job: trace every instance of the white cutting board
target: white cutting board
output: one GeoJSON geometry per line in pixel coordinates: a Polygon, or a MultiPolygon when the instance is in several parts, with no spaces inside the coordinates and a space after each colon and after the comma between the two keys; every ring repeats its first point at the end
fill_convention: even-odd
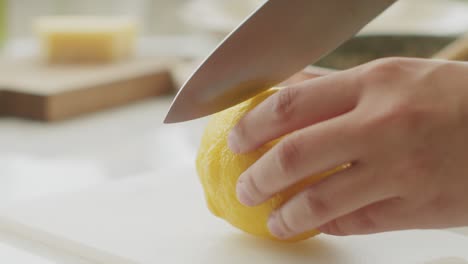
{"type": "Polygon", "coordinates": [[[269,264],[284,263],[369,264],[409,264],[428,263],[441,258],[459,258],[463,264],[468,258],[468,238],[463,236],[443,231],[413,231],[389,233],[370,236],[342,237],[344,238],[321,235],[304,243],[294,244],[277,243],[254,238],[239,231],[211,215],[206,208],[203,196],[193,168],[185,167],[139,177],[100,187],[83,193],[39,201],[29,204],[19,205],[4,211],[0,221],[0,231],[13,233],[98,263],[126,264],[131,263],[198,263],[202,264],[219,263],[233,264],[242,263],[269,264]]]}
{"type": "Polygon", "coordinates": [[[20,249],[14,247],[4,243],[0,243],[0,262],[5,263],[16,263],[21,264],[25,263],[25,264],[29,263],[40,264],[55,264],[57,263],[42,257],[20,249]]]}

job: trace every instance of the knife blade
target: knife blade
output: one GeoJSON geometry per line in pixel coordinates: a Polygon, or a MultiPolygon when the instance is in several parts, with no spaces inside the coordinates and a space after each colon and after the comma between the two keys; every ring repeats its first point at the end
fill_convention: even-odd
{"type": "Polygon", "coordinates": [[[262,5],[237,28],[224,39],[220,44],[197,69],[179,91],[171,105],[164,123],[173,123],[186,121],[210,115],[231,107],[281,82],[307,66],[314,63],[335,49],[344,42],[352,37],[373,19],[397,0],[269,0],[262,5]]]}

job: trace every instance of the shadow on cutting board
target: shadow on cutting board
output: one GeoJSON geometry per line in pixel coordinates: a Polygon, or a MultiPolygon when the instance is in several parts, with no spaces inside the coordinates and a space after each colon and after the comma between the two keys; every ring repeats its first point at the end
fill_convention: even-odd
{"type": "Polygon", "coordinates": [[[284,243],[267,240],[246,235],[242,233],[232,233],[220,238],[221,241],[217,244],[216,248],[212,248],[212,253],[206,255],[210,256],[206,263],[213,262],[213,254],[220,257],[218,259],[224,263],[238,263],[239,259],[236,259],[234,256],[241,256],[242,260],[249,259],[253,263],[295,263],[299,264],[314,263],[340,264],[353,262],[349,258],[343,259],[341,255],[337,253],[337,248],[326,241],[319,239],[312,239],[297,243],[284,243]],[[232,259],[225,260],[225,256],[233,256],[232,259]],[[266,260],[267,255],[268,261],[266,260]]]}

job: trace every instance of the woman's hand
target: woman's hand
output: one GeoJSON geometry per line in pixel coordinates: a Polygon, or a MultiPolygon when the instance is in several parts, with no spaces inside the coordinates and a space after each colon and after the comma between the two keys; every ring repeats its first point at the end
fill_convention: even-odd
{"type": "Polygon", "coordinates": [[[305,81],[311,79],[324,76],[335,72],[336,71],[330,69],[319,67],[313,66],[309,66],[292,76],[288,79],[279,85],[280,86],[286,86],[291,85],[305,81]]]}
{"type": "Polygon", "coordinates": [[[308,188],[293,198],[272,214],[268,224],[272,233],[280,238],[287,238],[318,227],[322,232],[334,235],[366,234],[394,230],[420,228],[439,228],[468,225],[468,64],[444,61],[393,58],[379,60],[348,70],[294,84],[273,95],[244,117],[230,134],[229,145],[234,152],[245,153],[253,150],[267,142],[288,134],[284,139],[241,175],[237,187],[238,198],[245,205],[252,206],[262,203],[274,194],[311,175],[326,171],[343,164],[352,163],[351,167],[308,188]]]}

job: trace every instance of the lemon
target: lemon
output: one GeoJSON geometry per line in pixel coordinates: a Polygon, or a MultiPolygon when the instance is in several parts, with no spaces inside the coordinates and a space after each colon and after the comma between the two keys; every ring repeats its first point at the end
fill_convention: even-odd
{"type": "MultiPolygon", "coordinates": [[[[225,220],[234,226],[250,234],[261,237],[276,240],[267,227],[267,221],[272,211],[280,206],[286,201],[309,185],[322,179],[336,171],[331,171],[318,175],[314,175],[276,195],[261,205],[254,207],[243,206],[237,199],[236,192],[236,183],[241,174],[280,140],[275,140],[248,154],[235,154],[228,149],[227,139],[229,132],[240,119],[244,115],[279,89],[270,89],[246,101],[212,116],[203,134],[196,162],[197,172],[204,191],[208,208],[215,215],[225,220]]],[[[318,235],[318,231],[313,230],[293,238],[287,241],[300,241],[318,235]]]]}

